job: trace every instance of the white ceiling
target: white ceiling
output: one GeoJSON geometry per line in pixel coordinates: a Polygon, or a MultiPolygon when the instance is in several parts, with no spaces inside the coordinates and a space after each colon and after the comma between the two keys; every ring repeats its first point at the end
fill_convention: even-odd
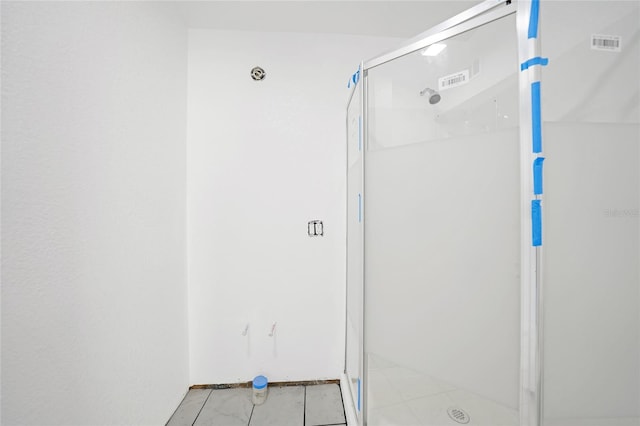
{"type": "Polygon", "coordinates": [[[329,33],[407,38],[422,32],[481,1],[448,0],[396,1],[344,1],[254,1],[236,0],[234,1],[179,1],[179,9],[185,20],[186,25],[191,28],[205,28],[248,31],[329,33]]]}

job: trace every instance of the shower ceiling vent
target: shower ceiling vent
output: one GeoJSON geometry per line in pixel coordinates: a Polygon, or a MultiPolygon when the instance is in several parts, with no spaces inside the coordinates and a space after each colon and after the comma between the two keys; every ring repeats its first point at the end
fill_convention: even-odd
{"type": "Polygon", "coordinates": [[[255,66],[251,71],[251,78],[256,81],[260,81],[264,79],[266,76],[266,72],[260,67],[255,66]]]}
{"type": "Polygon", "coordinates": [[[463,424],[467,424],[470,422],[470,418],[468,414],[463,410],[457,407],[451,407],[447,409],[447,412],[450,418],[458,423],[463,424]]]}

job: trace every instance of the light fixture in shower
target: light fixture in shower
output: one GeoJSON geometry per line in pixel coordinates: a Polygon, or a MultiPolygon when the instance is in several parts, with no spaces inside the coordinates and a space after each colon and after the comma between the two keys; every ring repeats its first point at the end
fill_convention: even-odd
{"type": "Polygon", "coordinates": [[[423,96],[428,95],[429,103],[433,105],[433,104],[437,104],[441,99],[441,97],[439,93],[433,89],[427,87],[421,91],[419,92],[420,96],[423,96]]]}
{"type": "Polygon", "coordinates": [[[431,57],[439,55],[447,46],[446,44],[442,43],[434,43],[423,50],[421,53],[424,56],[431,56],[431,57]]]}

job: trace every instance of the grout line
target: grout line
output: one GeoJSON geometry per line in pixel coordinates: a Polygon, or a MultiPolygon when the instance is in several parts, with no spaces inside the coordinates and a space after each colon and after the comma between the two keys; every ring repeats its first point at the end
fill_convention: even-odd
{"type": "Polygon", "coordinates": [[[342,408],[344,418],[345,422],[342,424],[346,424],[347,423],[347,419],[346,412],[344,405],[344,401],[342,392],[342,388],[339,384],[338,387],[340,394],[340,400],[342,408]]]}
{"type": "Polygon", "coordinates": [[[251,422],[252,416],[255,408],[255,404],[252,404],[252,408],[248,423],[247,422],[247,426],[249,426],[251,422]]]}
{"type": "Polygon", "coordinates": [[[198,418],[201,413],[201,412],[208,401],[212,393],[212,391],[210,391],[205,401],[199,411],[192,424],[192,426],[195,425],[196,422],[198,418]]]}
{"type": "Polygon", "coordinates": [[[304,395],[303,414],[303,426],[306,426],[306,402],[307,386],[305,386],[304,389],[304,395]]]}

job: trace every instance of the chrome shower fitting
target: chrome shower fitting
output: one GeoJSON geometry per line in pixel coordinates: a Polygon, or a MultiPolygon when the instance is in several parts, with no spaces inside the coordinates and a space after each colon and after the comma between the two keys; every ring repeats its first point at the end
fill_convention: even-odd
{"type": "Polygon", "coordinates": [[[420,96],[425,96],[423,95],[428,94],[429,98],[429,103],[433,105],[433,104],[437,104],[441,99],[441,98],[440,94],[436,91],[432,89],[427,87],[420,92],[420,96]]]}

